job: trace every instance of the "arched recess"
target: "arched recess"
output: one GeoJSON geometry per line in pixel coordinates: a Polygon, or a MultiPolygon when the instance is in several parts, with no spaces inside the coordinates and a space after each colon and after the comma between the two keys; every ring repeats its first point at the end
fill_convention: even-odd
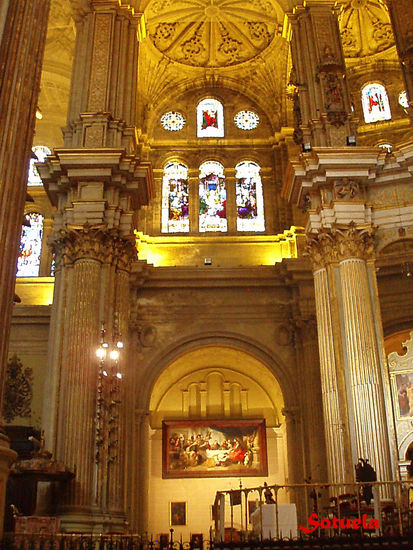
{"type": "MultiPolygon", "coordinates": [[[[186,344],[179,354],[177,347],[168,354],[168,360],[162,359],[163,368],[159,368],[148,395],[146,423],[146,430],[141,432],[142,447],[146,446],[146,455],[141,458],[141,470],[145,468],[144,479],[141,479],[141,500],[139,509],[149,511],[145,522],[140,527],[154,533],[164,532],[169,520],[169,502],[187,502],[187,526],[174,527],[177,535],[189,538],[190,532],[202,532],[206,538],[211,523],[210,506],[214,500],[216,491],[239,487],[240,477],[201,477],[185,479],[162,479],[162,420],[220,420],[265,419],[268,463],[268,476],[252,477],[242,477],[243,487],[262,485],[265,480],[270,484],[283,484],[294,479],[293,465],[303,453],[300,447],[300,436],[296,432],[297,426],[287,425],[282,412],[287,404],[279,381],[270,367],[261,358],[234,345],[223,345],[224,337],[220,342],[214,342],[212,337],[186,344]],[[146,504],[142,499],[150,495],[146,504]]],[[[294,392],[290,392],[288,403],[294,408],[291,397],[294,392]]]]}

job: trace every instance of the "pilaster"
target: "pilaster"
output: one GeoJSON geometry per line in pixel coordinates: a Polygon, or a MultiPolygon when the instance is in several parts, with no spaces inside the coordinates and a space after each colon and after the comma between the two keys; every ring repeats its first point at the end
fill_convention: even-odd
{"type": "Polygon", "coordinates": [[[289,16],[292,28],[292,53],[293,67],[290,77],[290,85],[296,89],[294,110],[296,125],[294,137],[297,143],[309,142],[313,146],[323,146],[345,145],[347,136],[353,133],[349,95],[345,71],[345,64],[334,0],[309,0],[303,5],[296,6],[289,16]]]}

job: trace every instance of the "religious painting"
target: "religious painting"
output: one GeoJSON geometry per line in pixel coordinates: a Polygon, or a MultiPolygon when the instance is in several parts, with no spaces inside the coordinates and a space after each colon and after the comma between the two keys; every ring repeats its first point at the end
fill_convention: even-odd
{"type": "Polygon", "coordinates": [[[396,374],[394,378],[395,382],[397,397],[398,407],[397,409],[399,418],[403,419],[408,419],[413,417],[413,372],[409,373],[407,372],[400,374],[396,374]]]}
{"type": "Polygon", "coordinates": [[[267,460],[265,420],[216,421],[210,420],[203,421],[163,421],[163,478],[216,477],[267,476],[267,460]]]}
{"type": "Polygon", "coordinates": [[[182,501],[183,502],[170,502],[170,526],[185,526],[187,523],[187,503],[182,501]]]}
{"type": "Polygon", "coordinates": [[[197,533],[199,534],[191,534],[191,545],[192,549],[197,549],[202,550],[203,546],[203,534],[201,533],[197,533]]]}
{"type": "Polygon", "coordinates": [[[159,546],[160,550],[167,549],[169,545],[169,534],[167,533],[161,533],[159,536],[159,546]]]}

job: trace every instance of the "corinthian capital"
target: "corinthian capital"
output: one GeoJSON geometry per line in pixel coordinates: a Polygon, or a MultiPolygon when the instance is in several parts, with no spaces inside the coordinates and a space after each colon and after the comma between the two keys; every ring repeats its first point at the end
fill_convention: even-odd
{"type": "Polygon", "coordinates": [[[358,226],[353,222],[348,226],[336,226],[329,229],[323,229],[318,234],[307,240],[307,254],[310,258],[312,262],[314,270],[325,267],[329,264],[338,262],[353,258],[367,260],[374,259],[374,233],[373,228],[369,225],[358,226]]]}

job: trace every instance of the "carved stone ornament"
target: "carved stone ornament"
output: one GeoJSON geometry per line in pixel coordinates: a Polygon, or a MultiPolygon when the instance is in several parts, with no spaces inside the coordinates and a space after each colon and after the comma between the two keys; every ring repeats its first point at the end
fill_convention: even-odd
{"type": "Polygon", "coordinates": [[[141,327],[139,330],[139,338],[140,342],[143,347],[153,347],[156,342],[157,336],[157,332],[156,328],[152,325],[146,325],[148,326],[141,327]]]}
{"type": "Polygon", "coordinates": [[[389,371],[399,370],[403,370],[403,369],[411,371],[413,368],[413,332],[410,332],[410,338],[401,344],[406,351],[404,355],[400,356],[396,351],[389,354],[388,359],[389,371]]]}
{"type": "Polygon", "coordinates": [[[341,36],[345,57],[350,58],[354,58],[371,55],[384,51],[393,45],[393,39],[391,25],[388,10],[385,4],[382,0],[339,0],[338,3],[340,8],[339,21],[341,36]]]}
{"type": "Polygon", "coordinates": [[[269,0],[252,0],[243,4],[236,0],[182,0],[173,2],[169,0],[153,0],[148,6],[146,13],[148,33],[155,47],[171,60],[193,66],[220,67],[242,63],[255,57],[265,50],[280,31],[276,9],[269,0]]]}
{"type": "Polygon", "coordinates": [[[334,181],[334,198],[337,200],[346,200],[353,199],[358,197],[360,193],[360,186],[359,182],[353,179],[347,178],[339,178],[334,181]]]}
{"type": "Polygon", "coordinates": [[[11,422],[17,417],[26,418],[31,416],[31,405],[33,397],[33,392],[32,388],[33,382],[33,370],[29,367],[24,368],[20,359],[14,354],[8,361],[6,368],[6,376],[4,394],[3,417],[6,422],[11,422]]]}
{"type": "Polygon", "coordinates": [[[315,270],[325,267],[329,264],[338,262],[354,258],[366,260],[374,259],[375,255],[375,249],[373,231],[372,226],[356,226],[353,221],[349,226],[336,226],[330,229],[323,229],[315,236],[307,240],[306,254],[309,255],[315,270]]]}
{"type": "Polygon", "coordinates": [[[93,226],[86,224],[83,226],[79,226],[68,225],[66,230],[61,230],[51,238],[50,243],[56,262],[56,270],[58,270],[63,259],[65,265],[71,265],[82,259],[94,260],[102,263],[116,265],[121,269],[125,270],[129,269],[134,259],[137,259],[137,252],[133,237],[128,238],[122,237],[117,229],[107,230],[105,224],[93,226]]]}

